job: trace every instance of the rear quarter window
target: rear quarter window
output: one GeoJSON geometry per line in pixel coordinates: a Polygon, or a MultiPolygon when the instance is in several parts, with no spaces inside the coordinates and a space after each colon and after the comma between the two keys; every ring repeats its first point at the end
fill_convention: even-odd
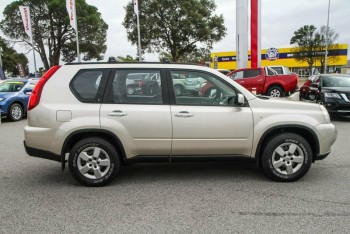
{"type": "Polygon", "coordinates": [[[106,85],[110,69],[83,69],[78,72],[72,80],[70,84],[70,88],[72,92],[76,97],[80,101],[86,103],[101,103],[103,95],[104,90],[106,85]]]}

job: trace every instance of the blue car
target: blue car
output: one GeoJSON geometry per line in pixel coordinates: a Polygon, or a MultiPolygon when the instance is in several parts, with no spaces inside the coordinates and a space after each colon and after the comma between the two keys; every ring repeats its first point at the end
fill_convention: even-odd
{"type": "Polygon", "coordinates": [[[38,79],[8,79],[5,81],[0,83],[0,106],[1,116],[6,116],[12,121],[18,121],[22,119],[24,115],[26,115],[27,111],[27,107],[30,95],[34,87],[38,81],[38,79]]]}

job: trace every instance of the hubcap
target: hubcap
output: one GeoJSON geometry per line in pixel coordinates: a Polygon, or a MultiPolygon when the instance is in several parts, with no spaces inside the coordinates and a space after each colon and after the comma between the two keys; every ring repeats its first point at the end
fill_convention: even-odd
{"type": "Polygon", "coordinates": [[[275,170],[282,174],[286,175],[290,175],[295,173],[300,170],[304,162],[304,154],[301,148],[297,145],[293,143],[284,143],[277,147],[273,153],[272,158],[272,163],[275,170]]]}
{"type": "Polygon", "coordinates": [[[99,179],[106,175],[109,171],[111,162],[109,157],[107,153],[102,148],[96,147],[88,147],[81,152],[78,157],[77,162],[79,172],[85,177],[89,179],[99,179]]]}
{"type": "Polygon", "coordinates": [[[19,106],[15,106],[12,110],[11,114],[13,118],[13,119],[18,120],[20,119],[22,115],[22,111],[20,107],[19,106]]]}
{"type": "Polygon", "coordinates": [[[270,94],[270,96],[275,97],[280,97],[281,94],[279,90],[275,89],[273,89],[270,94]]]}

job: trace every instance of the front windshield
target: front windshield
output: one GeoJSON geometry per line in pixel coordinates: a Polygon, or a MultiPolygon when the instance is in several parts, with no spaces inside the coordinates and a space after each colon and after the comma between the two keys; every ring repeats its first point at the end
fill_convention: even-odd
{"type": "Polygon", "coordinates": [[[20,91],[25,84],[25,82],[15,81],[10,81],[6,82],[0,83],[0,92],[16,92],[20,91]]]}
{"type": "Polygon", "coordinates": [[[344,77],[340,76],[336,77],[336,76],[334,77],[322,77],[322,86],[325,87],[350,87],[350,77],[344,77]]]}

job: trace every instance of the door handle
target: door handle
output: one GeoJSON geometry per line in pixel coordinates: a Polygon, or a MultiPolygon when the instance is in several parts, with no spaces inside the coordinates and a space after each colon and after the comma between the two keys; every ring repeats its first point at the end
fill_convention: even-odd
{"type": "Polygon", "coordinates": [[[175,117],[180,117],[187,118],[195,116],[194,115],[194,114],[187,111],[181,111],[179,112],[174,114],[175,117]]]}
{"type": "Polygon", "coordinates": [[[256,80],[258,81],[262,81],[262,79],[258,79],[260,80],[256,80]]]}
{"type": "Polygon", "coordinates": [[[239,83],[244,83],[244,81],[239,81],[239,83]]]}
{"type": "Polygon", "coordinates": [[[114,110],[116,111],[108,112],[107,114],[108,116],[112,116],[117,117],[125,116],[128,114],[119,110],[114,110]]]}

